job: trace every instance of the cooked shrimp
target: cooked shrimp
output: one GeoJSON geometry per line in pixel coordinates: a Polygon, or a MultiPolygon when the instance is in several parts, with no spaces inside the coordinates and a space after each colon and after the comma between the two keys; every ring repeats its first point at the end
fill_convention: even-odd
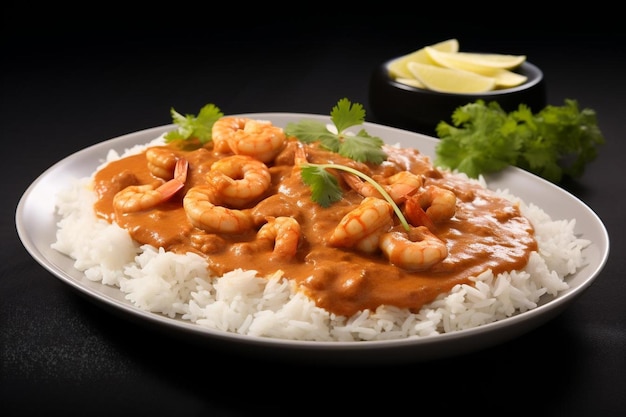
{"type": "Polygon", "coordinates": [[[264,240],[268,240],[274,243],[273,255],[282,259],[290,259],[294,257],[297,251],[301,233],[300,223],[292,217],[277,217],[275,218],[269,218],[267,222],[260,228],[257,234],[257,239],[264,240]]]}
{"type": "Polygon", "coordinates": [[[300,142],[291,142],[294,143],[293,148],[293,162],[292,160],[293,167],[291,173],[295,178],[301,178],[302,167],[301,166],[308,163],[308,159],[306,151],[300,142]]]}
{"type": "Polygon", "coordinates": [[[113,204],[116,209],[124,213],[141,211],[153,208],[159,204],[166,201],[183,188],[186,180],[188,168],[188,163],[186,159],[181,158],[176,162],[176,166],[174,172],[174,178],[159,185],[159,183],[139,185],[131,185],[116,193],[113,199],[113,204]]]}
{"type": "MultiPolygon", "coordinates": [[[[383,179],[379,183],[396,203],[402,203],[411,195],[415,193],[422,185],[422,178],[419,176],[408,171],[401,171],[391,176],[383,179]]],[[[354,190],[365,197],[375,197],[382,198],[380,192],[370,183],[362,180],[355,175],[350,173],[344,173],[342,175],[347,184],[354,190]]]]}
{"type": "Polygon", "coordinates": [[[218,234],[212,233],[208,233],[203,230],[194,229],[190,235],[190,240],[191,246],[203,253],[208,254],[217,253],[222,251],[226,248],[228,243],[223,237],[218,234]]]}
{"type": "Polygon", "coordinates": [[[425,226],[420,226],[416,227],[411,227],[408,233],[403,229],[395,229],[390,232],[383,234],[380,239],[380,247],[392,265],[402,268],[413,271],[425,270],[442,261],[448,256],[448,250],[446,244],[435,235],[425,226]]]}
{"type": "Polygon", "coordinates": [[[253,225],[252,217],[248,211],[233,209],[218,205],[219,200],[217,196],[217,192],[213,186],[209,185],[198,185],[189,189],[183,199],[183,207],[188,218],[192,225],[210,233],[240,233],[250,229],[253,225]]]}
{"type": "Polygon", "coordinates": [[[221,153],[231,153],[232,151],[228,142],[229,137],[233,135],[238,129],[243,128],[243,124],[245,119],[233,117],[222,117],[213,124],[212,131],[212,142],[214,151],[221,153]]]}
{"type": "Polygon", "coordinates": [[[415,226],[426,226],[433,234],[437,228],[436,224],[449,219],[453,217],[456,212],[456,196],[452,191],[439,187],[430,185],[424,188],[415,195],[410,197],[405,203],[404,208],[404,213],[409,223],[415,226]]]}
{"type": "Polygon", "coordinates": [[[269,162],[273,160],[283,148],[286,142],[286,136],[282,128],[275,126],[268,121],[237,117],[223,117],[215,122],[212,129],[212,135],[214,146],[214,149],[222,153],[226,143],[233,153],[241,155],[247,155],[264,162],[269,162]]]}
{"type": "Polygon", "coordinates": [[[294,165],[297,167],[308,162],[308,158],[306,152],[306,151],[300,142],[293,142],[295,143],[294,156],[294,165]]]}
{"type": "Polygon", "coordinates": [[[393,208],[387,201],[374,197],[366,197],[360,204],[360,205],[345,215],[333,231],[329,239],[330,245],[337,247],[356,247],[365,252],[372,252],[378,249],[378,237],[392,226],[393,222],[393,208]],[[375,241],[375,245],[371,244],[375,241]]]}
{"type": "Polygon", "coordinates": [[[417,202],[432,222],[436,223],[451,219],[454,215],[456,211],[456,195],[450,190],[433,185],[429,185],[410,198],[412,204],[407,203],[407,214],[411,217],[413,213],[411,213],[411,205],[417,202]]]}
{"type": "Polygon", "coordinates": [[[233,155],[221,159],[213,163],[208,174],[209,181],[214,187],[223,203],[232,207],[240,208],[257,199],[266,192],[271,184],[271,176],[268,167],[262,162],[248,156],[242,155],[233,155]]]}
{"type": "Polygon", "coordinates": [[[302,147],[302,143],[294,140],[295,141],[287,141],[285,145],[281,151],[276,156],[273,161],[273,166],[293,165],[296,157],[297,149],[302,147]]]}
{"type": "Polygon", "coordinates": [[[403,213],[410,224],[414,226],[424,226],[428,228],[431,232],[436,233],[436,227],[434,223],[426,213],[419,203],[416,198],[410,198],[406,200],[404,206],[403,213]]]}
{"type": "Polygon", "coordinates": [[[172,178],[178,158],[174,152],[164,147],[152,147],[146,150],[146,157],[149,170],[155,176],[167,180],[172,178]]]}

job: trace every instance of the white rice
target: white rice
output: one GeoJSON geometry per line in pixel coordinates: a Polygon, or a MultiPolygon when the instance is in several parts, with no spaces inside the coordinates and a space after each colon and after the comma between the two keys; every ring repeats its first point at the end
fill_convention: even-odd
{"type": "MultiPolygon", "coordinates": [[[[186,320],[208,328],[248,335],[295,340],[326,341],[355,341],[401,339],[411,337],[424,337],[476,327],[512,316],[536,307],[542,296],[553,297],[568,288],[566,278],[584,265],[583,249],[591,243],[576,236],[574,232],[576,220],[553,220],[537,206],[525,203],[506,190],[496,190],[499,194],[519,203],[522,212],[535,227],[538,251],[531,254],[528,264],[523,270],[497,275],[487,271],[474,278],[474,285],[457,285],[447,294],[442,295],[416,313],[390,306],[381,306],[374,311],[363,311],[349,318],[337,316],[318,307],[279,272],[269,278],[257,276],[255,271],[238,269],[219,277],[209,275],[208,265],[202,257],[191,253],[184,255],[171,253],[147,245],[139,246],[126,231],[95,216],[93,206],[96,197],[91,188],[92,177],[77,179],[70,188],[59,193],[55,208],[61,217],[58,223],[57,239],[52,248],[75,259],[74,268],[84,272],[87,279],[118,288],[130,303],[140,309],[186,320]]],[[[145,145],[127,150],[121,157],[143,150],[145,145]]],[[[111,151],[102,165],[121,156],[111,151]]],[[[149,145],[160,143],[158,138],[149,145]]]]}

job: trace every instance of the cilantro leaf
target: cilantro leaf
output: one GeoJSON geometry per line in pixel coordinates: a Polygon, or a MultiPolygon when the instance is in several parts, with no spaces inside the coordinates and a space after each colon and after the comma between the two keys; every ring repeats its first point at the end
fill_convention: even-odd
{"type": "Polygon", "coordinates": [[[562,180],[563,176],[578,177],[583,174],[585,165],[597,156],[597,147],[605,141],[598,127],[595,112],[589,108],[579,112],[577,101],[568,99],[563,106],[547,106],[535,115],[525,104],[519,105],[517,110],[507,113],[495,102],[486,103],[482,100],[459,107],[453,113],[452,118],[453,126],[442,120],[437,126],[436,133],[441,139],[436,148],[435,165],[457,170],[475,178],[480,175],[499,171],[510,165],[517,166],[556,183],[562,180]]]}
{"type": "Polygon", "coordinates": [[[453,168],[475,178],[480,174],[498,171],[515,162],[519,143],[512,135],[515,129],[507,120],[506,114],[498,107],[492,106],[486,109],[481,103],[476,103],[457,108],[454,112],[452,117],[456,126],[462,126],[462,128],[453,127],[445,123],[440,123],[437,127],[437,133],[441,139],[437,146],[437,156],[434,162],[438,165],[453,168]],[[490,131],[490,136],[484,133],[490,131]]]}
{"type": "Polygon", "coordinates": [[[328,172],[323,166],[311,164],[301,166],[301,175],[303,182],[311,188],[312,194],[312,200],[316,202],[323,207],[328,207],[333,203],[339,201],[342,197],[342,191],[339,185],[337,178],[328,172]]]}
{"type": "Polygon", "coordinates": [[[327,171],[329,169],[340,170],[348,172],[359,177],[372,185],[392,207],[398,218],[401,224],[406,231],[410,231],[410,226],[401,210],[385,189],[370,176],[351,167],[339,164],[307,164],[301,165],[301,176],[304,183],[310,186],[312,193],[312,200],[316,202],[323,207],[327,208],[333,203],[341,199],[343,193],[336,177],[327,171]]]}
{"type": "Polygon", "coordinates": [[[213,104],[208,104],[201,108],[197,116],[189,114],[183,115],[171,108],[171,114],[173,123],[178,125],[177,129],[166,133],[164,136],[166,143],[184,140],[197,139],[202,145],[212,140],[212,127],[215,122],[223,116],[223,114],[218,107],[213,104]]]}
{"type": "Polygon", "coordinates": [[[287,135],[296,137],[300,141],[304,143],[311,143],[319,141],[323,147],[333,152],[338,152],[340,144],[335,134],[329,131],[324,123],[318,121],[308,120],[300,120],[302,121],[288,123],[284,130],[287,135]]]}
{"type": "Polygon", "coordinates": [[[330,115],[332,121],[340,134],[350,127],[362,124],[365,120],[365,111],[362,105],[358,103],[352,103],[346,98],[344,98],[339,100],[337,104],[332,109],[330,115]]]}
{"type": "Polygon", "coordinates": [[[379,164],[385,160],[387,156],[382,149],[384,142],[380,138],[371,136],[363,128],[355,134],[347,131],[351,127],[363,124],[365,120],[365,111],[362,105],[358,103],[352,103],[346,98],[342,98],[333,108],[331,112],[331,120],[337,132],[332,132],[325,124],[318,121],[304,120],[294,123],[288,123],[284,130],[287,135],[295,137],[303,143],[319,142],[323,148],[359,162],[368,162],[379,164]]]}
{"type": "Polygon", "coordinates": [[[342,155],[358,161],[366,161],[379,164],[386,160],[387,156],[385,152],[381,149],[384,142],[380,138],[370,136],[365,130],[361,130],[354,136],[346,136],[340,145],[337,152],[342,155]]]}

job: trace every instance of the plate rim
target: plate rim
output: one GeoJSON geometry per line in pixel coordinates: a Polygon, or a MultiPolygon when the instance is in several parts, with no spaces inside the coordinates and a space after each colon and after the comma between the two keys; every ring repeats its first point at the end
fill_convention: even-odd
{"type": "MultiPolygon", "coordinates": [[[[317,352],[330,353],[341,360],[354,361],[365,360],[377,362],[391,362],[411,360],[424,360],[470,352],[509,340],[537,327],[557,315],[572,301],[583,293],[597,278],[607,262],[610,250],[610,242],[607,230],[601,219],[587,204],[571,193],[533,174],[516,167],[510,167],[486,179],[512,175],[525,177],[532,181],[538,181],[548,187],[554,187],[573,199],[598,225],[601,242],[591,242],[600,248],[600,257],[597,264],[582,284],[558,294],[555,298],[528,311],[494,322],[468,329],[426,337],[370,341],[304,341],[244,335],[209,328],[176,318],[170,318],[164,315],[139,309],[127,301],[122,302],[103,293],[98,293],[76,280],[44,254],[30,237],[25,220],[27,204],[42,182],[64,165],[90,154],[102,152],[102,159],[110,149],[123,150],[137,144],[147,143],[139,140],[144,136],[157,135],[174,128],[175,124],[166,124],[125,134],[99,142],[70,154],[47,168],[29,185],[20,198],[15,212],[15,222],[18,235],[22,243],[33,259],[57,278],[90,299],[127,316],[163,330],[174,330],[205,343],[209,339],[229,343],[235,342],[243,346],[275,349],[279,352],[293,354],[317,352]],[[440,347],[459,340],[473,339],[465,348],[452,349],[453,353],[436,349],[425,350],[430,347],[440,347]],[[398,355],[385,355],[383,359],[374,353],[382,350],[390,352],[397,351],[398,355]],[[491,341],[474,342],[475,337],[491,335],[491,341]]],[[[330,116],[310,113],[262,112],[235,114],[231,116],[265,119],[294,119],[312,118],[330,123],[330,116]]],[[[423,134],[370,122],[364,122],[364,128],[378,129],[419,138],[434,147],[438,139],[423,134]]],[[[116,287],[94,281],[94,285],[120,290],[116,287]]],[[[70,258],[65,255],[57,252],[60,256],[70,258]]]]}

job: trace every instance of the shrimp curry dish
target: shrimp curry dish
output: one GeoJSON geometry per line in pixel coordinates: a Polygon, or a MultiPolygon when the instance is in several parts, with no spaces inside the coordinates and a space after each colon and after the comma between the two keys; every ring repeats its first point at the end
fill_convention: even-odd
{"type": "Polygon", "coordinates": [[[178,253],[194,252],[204,257],[212,273],[218,276],[239,268],[258,271],[260,276],[268,276],[280,270],[319,306],[338,315],[349,316],[359,311],[389,305],[414,311],[459,284],[471,284],[470,278],[490,268],[494,274],[522,269],[537,246],[532,225],[521,213],[517,205],[467,178],[435,167],[427,156],[414,149],[381,145],[386,158],[380,163],[358,161],[327,148],[318,140],[303,141],[268,121],[222,116],[212,126],[212,140],[203,144],[175,141],[147,147],[138,153],[109,162],[94,174],[97,216],[126,229],[136,242],[178,253]],[[315,190],[305,181],[304,168],[321,165],[340,191],[333,203],[324,205],[316,201],[315,190]]]}

